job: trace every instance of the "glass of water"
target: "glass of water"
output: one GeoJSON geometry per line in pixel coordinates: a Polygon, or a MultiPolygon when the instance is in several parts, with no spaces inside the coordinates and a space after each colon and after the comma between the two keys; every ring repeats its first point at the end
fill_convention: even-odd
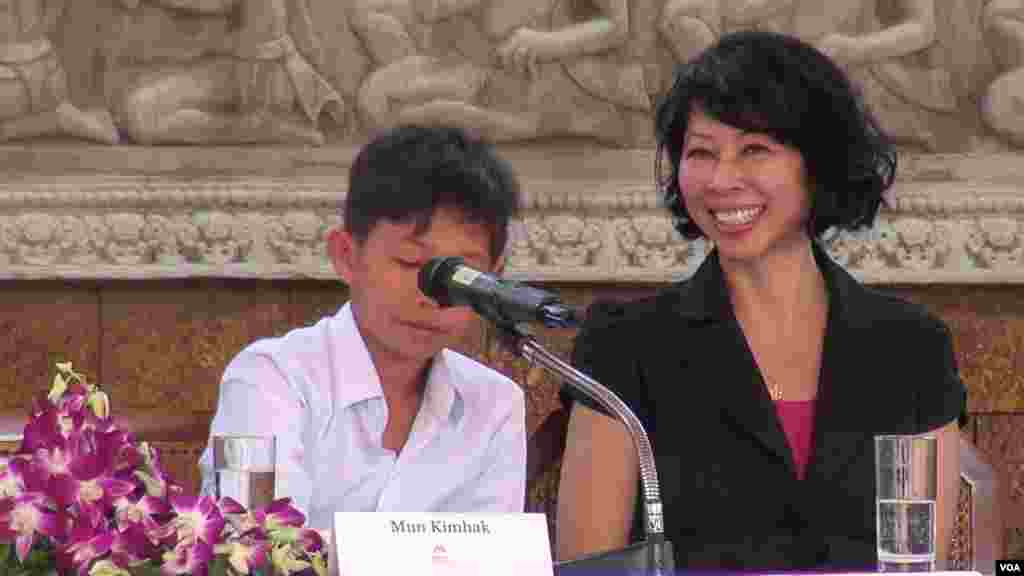
{"type": "Polygon", "coordinates": [[[216,496],[218,500],[225,497],[231,497],[248,510],[260,508],[273,502],[275,486],[275,438],[271,436],[229,435],[215,435],[213,439],[214,467],[216,475],[216,496]]]}
{"type": "Polygon", "coordinates": [[[935,567],[937,460],[937,440],[932,435],[891,435],[875,437],[878,570],[887,572],[932,571],[935,567]]]}

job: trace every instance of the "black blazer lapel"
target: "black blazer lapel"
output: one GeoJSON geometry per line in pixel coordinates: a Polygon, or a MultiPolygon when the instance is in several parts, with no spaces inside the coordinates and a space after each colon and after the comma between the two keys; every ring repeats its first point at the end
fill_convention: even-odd
{"type": "MultiPolygon", "coordinates": [[[[681,344],[689,349],[676,350],[676,354],[684,356],[688,367],[682,372],[702,380],[679,385],[701,386],[712,390],[711,396],[717,399],[724,418],[728,420],[739,433],[750,435],[767,450],[785,461],[787,468],[795,475],[795,469],[788,443],[777,419],[774,406],[761,378],[752,354],[732,311],[716,251],[712,251],[692,277],[678,287],[677,302],[672,314],[685,324],[668,332],[688,335],[681,344]]],[[[665,366],[679,374],[678,365],[665,366]]]]}
{"type": "Polygon", "coordinates": [[[872,408],[864,404],[865,388],[871,384],[872,368],[863,359],[863,340],[858,337],[860,327],[871,323],[871,304],[867,291],[848,273],[815,244],[815,252],[830,294],[829,312],[822,355],[818,397],[815,413],[815,425],[811,456],[806,477],[826,479],[843,476],[846,465],[858,454],[857,444],[864,441],[863,420],[872,408]]]}
{"type": "Polygon", "coordinates": [[[715,362],[713,352],[702,356],[714,364],[714,381],[709,381],[709,385],[719,386],[722,396],[723,416],[731,420],[737,429],[751,435],[770,452],[784,460],[787,469],[795,476],[795,467],[787,440],[777,418],[775,408],[741,330],[734,321],[719,324],[708,330],[707,341],[718,350],[732,348],[743,353],[735,362],[715,362]]]}

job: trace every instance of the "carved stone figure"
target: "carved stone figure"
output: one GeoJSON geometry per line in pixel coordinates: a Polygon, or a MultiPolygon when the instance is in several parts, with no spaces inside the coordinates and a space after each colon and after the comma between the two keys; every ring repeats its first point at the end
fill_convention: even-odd
{"type": "Polygon", "coordinates": [[[188,247],[199,262],[206,264],[226,264],[243,260],[251,249],[253,243],[250,230],[242,218],[225,212],[217,211],[209,211],[195,214],[192,219],[198,233],[192,245],[188,247]]]}
{"type": "MultiPolygon", "coordinates": [[[[198,15],[227,19],[235,24],[218,53],[197,58],[185,65],[166,66],[144,73],[119,96],[117,108],[120,124],[133,139],[141,143],[286,143],[323,144],[326,138],[317,125],[324,110],[338,123],[345,123],[344,100],[298,48],[298,35],[310,35],[312,29],[306,0],[145,0],[161,7],[198,15]]],[[[120,0],[127,9],[138,8],[140,0],[120,0]]]]}
{"type": "Polygon", "coordinates": [[[115,213],[107,215],[104,219],[104,227],[101,237],[102,251],[108,262],[120,265],[134,265],[147,263],[151,260],[152,248],[152,242],[145,236],[146,226],[144,215],[133,213],[115,213]]]}
{"type": "Polygon", "coordinates": [[[695,253],[694,243],[682,239],[673,227],[670,219],[659,214],[655,216],[641,216],[617,219],[614,224],[619,248],[622,258],[630,267],[653,268],[672,268],[684,266],[688,258],[695,253]]]}
{"type": "Polygon", "coordinates": [[[1021,234],[1022,228],[1016,219],[1008,217],[986,217],[972,223],[970,227],[967,241],[965,245],[967,253],[971,256],[980,267],[988,269],[1001,269],[1024,266],[1024,235],[1021,234]]]}
{"type": "Polygon", "coordinates": [[[322,218],[313,212],[297,211],[292,211],[267,225],[267,244],[274,252],[280,262],[292,264],[316,264],[322,262],[325,256],[324,234],[327,228],[322,218]]]}
{"type": "Polygon", "coordinates": [[[623,50],[631,38],[628,0],[593,0],[588,18],[579,17],[576,4],[563,0],[527,0],[512,2],[493,0],[414,0],[412,7],[429,28],[410,27],[398,8],[359,17],[355,27],[381,67],[370,75],[360,89],[359,109],[370,126],[381,127],[398,122],[454,122],[499,141],[518,140],[558,135],[590,136],[614,144],[632,144],[649,138],[650,95],[654,92],[646,81],[644,63],[623,50]]]}
{"type": "Polygon", "coordinates": [[[187,252],[198,246],[199,240],[199,231],[195,223],[183,215],[173,216],[154,214],[146,217],[146,227],[143,232],[154,251],[154,260],[157,264],[175,266],[188,262],[187,252]]]}
{"type": "Polygon", "coordinates": [[[13,239],[18,263],[43,266],[50,265],[58,262],[61,254],[63,237],[61,224],[58,218],[46,213],[31,212],[20,215],[16,220],[14,226],[13,239]]]}
{"type": "Polygon", "coordinates": [[[878,245],[882,253],[892,259],[899,267],[917,270],[927,270],[941,267],[951,250],[949,231],[933,221],[916,217],[902,217],[880,226],[881,232],[878,245]]]}
{"type": "Polygon", "coordinates": [[[108,111],[104,110],[81,110],[69,100],[66,73],[48,34],[55,26],[65,5],[63,0],[0,0],[0,141],[5,141],[51,135],[65,135],[108,144],[117,143],[118,135],[108,111]]]}
{"type": "Polygon", "coordinates": [[[981,104],[983,120],[995,131],[1017,145],[1024,146],[1024,0],[991,0],[985,7],[983,24],[1002,74],[989,86],[981,104]]]}
{"type": "Polygon", "coordinates": [[[785,32],[789,27],[794,5],[798,0],[667,0],[659,24],[659,29],[679,62],[686,62],[710,45],[721,34],[744,29],[759,29],[785,32]]]}
{"type": "Polygon", "coordinates": [[[966,0],[861,0],[857,2],[833,2],[825,0],[800,0],[794,12],[792,30],[795,35],[813,43],[844,67],[860,86],[866,103],[879,120],[883,129],[899,143],[914,145],[932,151],[962,148],[969,141],[963,137],[962,118],[956,114],[968,88],[961,66],[966,62],[955,51],[971,52],[977,48],[962,21],[968,20],[966,0]]]}
{"type": "Polygon", "coordinates": [[[80,216],[67,214],[60,217],[60,243],[62,260],[69,264],[78,265],[92,265],[99,262],[101,256],[98,250],[106,231],[101,218],[94,214],[82,215],[80,216]]]}

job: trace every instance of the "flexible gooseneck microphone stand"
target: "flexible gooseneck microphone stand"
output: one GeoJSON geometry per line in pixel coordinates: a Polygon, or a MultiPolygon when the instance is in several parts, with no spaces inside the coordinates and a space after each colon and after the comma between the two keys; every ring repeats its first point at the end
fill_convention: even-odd
{"type": "Polygon", "coordinates": [[[537,364],[561,377],[574,388],[596,401],[626,426],[638,454],[644,501],[644,518],[645,540],[622,550],[600,553],[556,564],[556,573],[561,575],[576,570],[592,570],[598,568],[613,568],[621,563],[632,573],[640,572],[659,576],[671,574],[674,567],[671,543],[665,539],[661,497],[654,456],[646,431],[633,411],[616,395],[600,383],[579,371],[542,347],[534,337],[524,332],[514,324],[488,317],[498,326],[499,341],[515,355],[537,364]]]}

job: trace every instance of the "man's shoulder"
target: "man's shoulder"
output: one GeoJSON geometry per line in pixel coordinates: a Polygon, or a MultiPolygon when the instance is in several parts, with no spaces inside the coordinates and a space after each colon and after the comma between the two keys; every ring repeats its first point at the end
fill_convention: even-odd
{"type": "Polygon", "coordinates": [[[450,349],[445,349],[442,353],[453,378],[459,379],[457,384],[460,393],[474,401],[481,401],[485,399],[489,402],[496,398],[522,403],[524,396],[523,388],[510,378],[493,368],[475,359],[450,349]]]}
{"type": "Polygon", "coordinates": [[[286,377],[327,365],[330,345],[329,328],[333,317],[327,316],[310,325],[294,328],[281,335],[260,338],[249,343],[232,358],[225,368],[224,378],[243,377],[253,371],[263,371],[272,368],[286,377]]]}
{"type": "Polygon", "coordinates": [[[333,321],[333,316],[326,316],[311,324],[294,328],[280,335],[264,337],[253,341],[239,352],[239,356],[247,354],[257,354],[273,356],[308,353],[326,346],[328,342],[329,324],[333,321]]]}

